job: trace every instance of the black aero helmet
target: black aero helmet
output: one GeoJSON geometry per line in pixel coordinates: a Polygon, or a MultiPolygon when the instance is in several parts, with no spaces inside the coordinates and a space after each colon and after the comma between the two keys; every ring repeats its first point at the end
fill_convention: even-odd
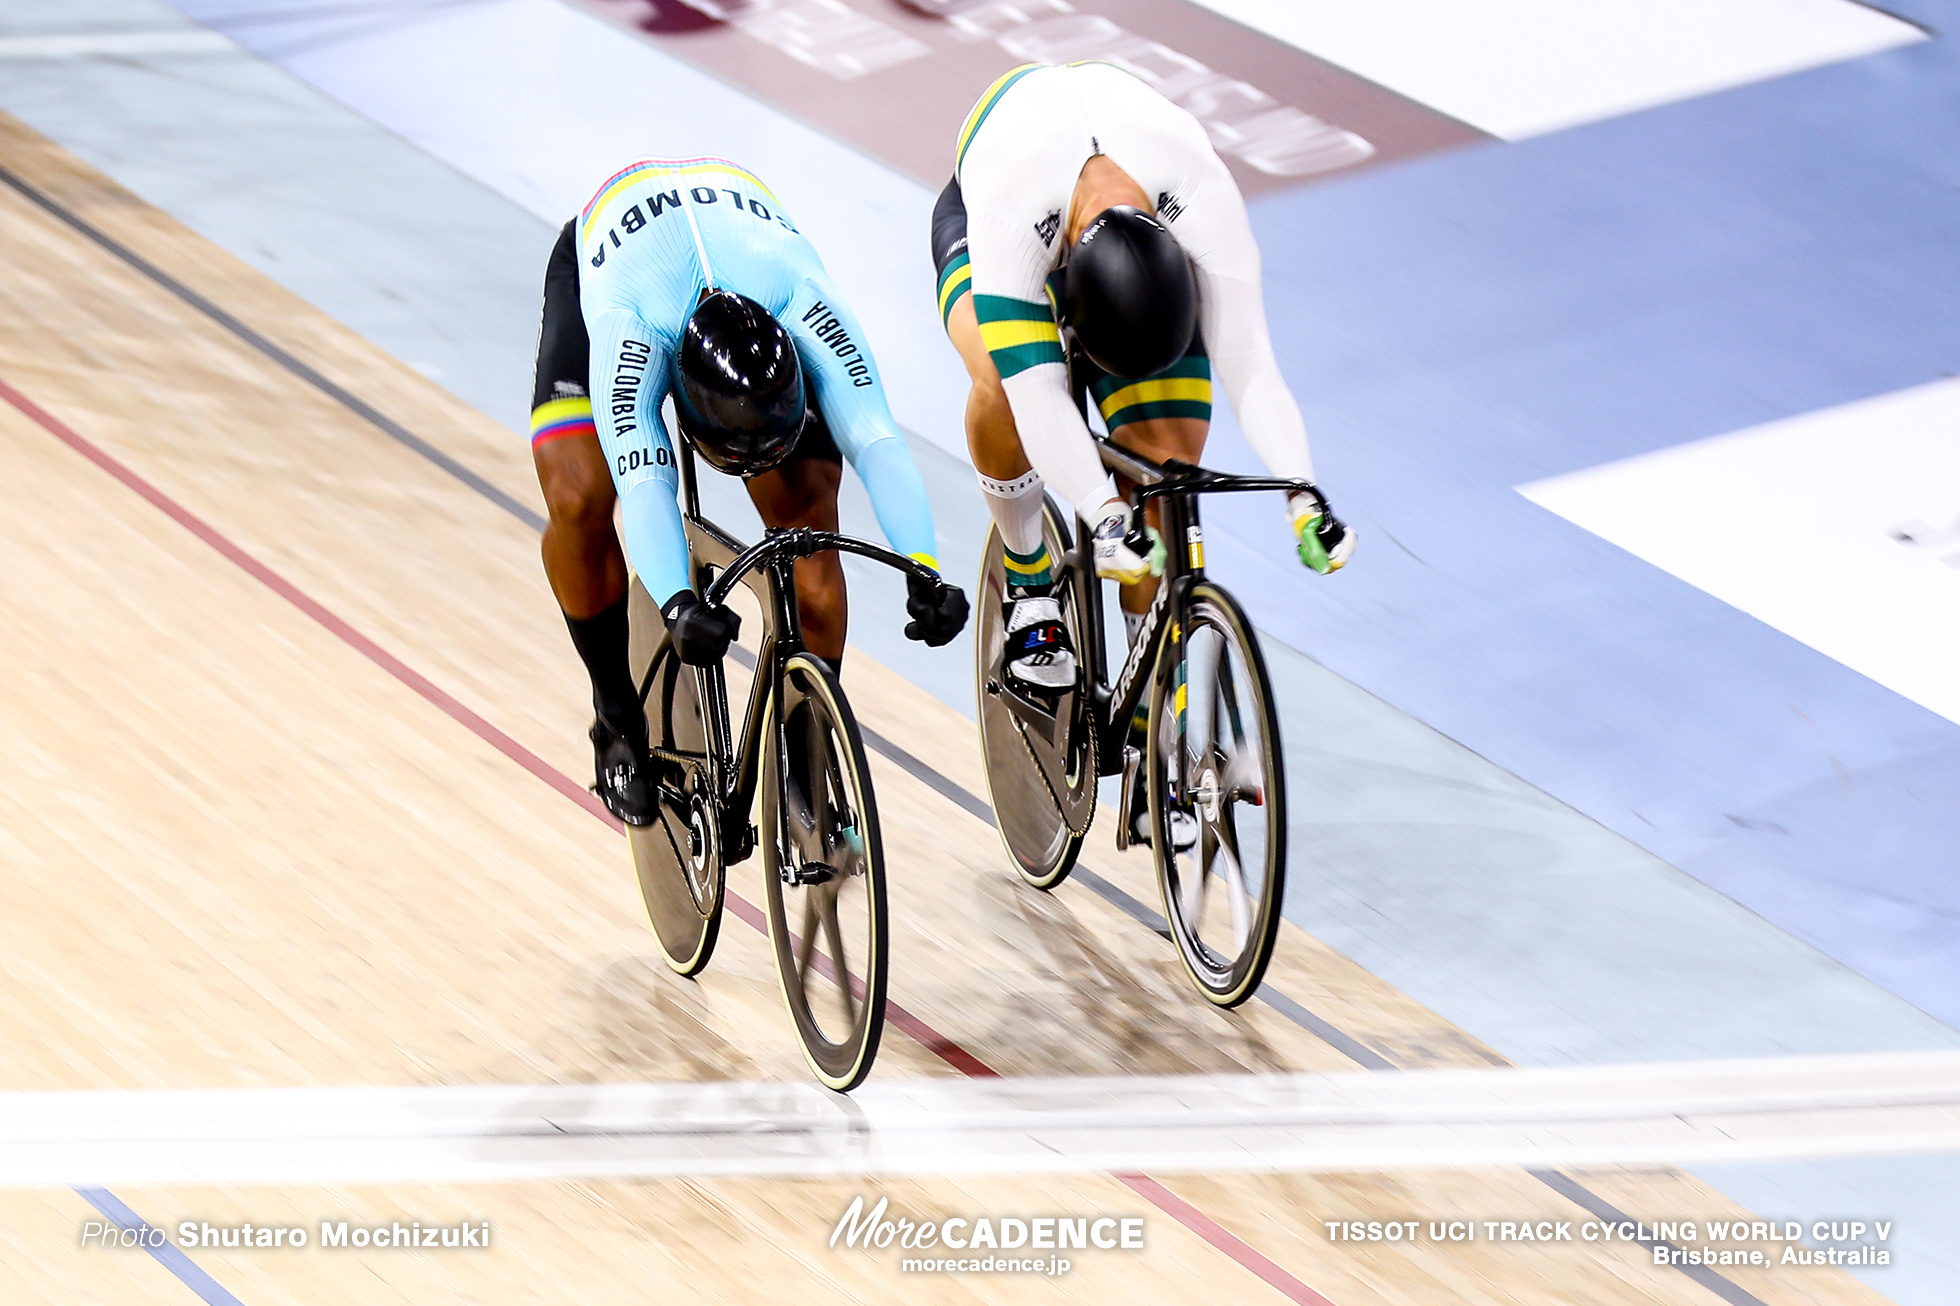
{"type": "Polygon", "coordinates": [[[724,289],[706,294],[687,321],[675,358],[675,402],[681,431],[702,458],[720,471],[751,477],[778,465],[789,455],[802,429],[806,413],[804,384],[794,344],[786,331],[759,303],[724,289]]]}
{"type": "Polygon", "coordinates": [[[1163,370],[1185,355],[1195,332],[1198,318],[1197,290],[1188,259],[1166,225],[1136,207],[1121,204],[1105,210],[1089,223],[1070,251],[1063,286],[1062,312],[1078,343],[1096,365],[1118,378],[1142,378],[1163,370]]]}

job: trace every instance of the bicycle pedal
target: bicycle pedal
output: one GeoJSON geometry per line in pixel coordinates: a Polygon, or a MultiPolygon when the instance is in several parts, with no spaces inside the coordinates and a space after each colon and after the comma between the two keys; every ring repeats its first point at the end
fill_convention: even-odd
{"type": "Polygon", "coordinates": [[[1052,695],[1007,681],[990,680],[987,685],[988,693],[1002,699],[1012,716],[1040,733],[1046,741],[1053,743],[1057,724],[1064,719],[1063,706],[1065,700],[1076,691],[1074,687],[1055,691],[1052,695]]]}
{"type": "Polygon", "coordinates": [[[838,877],[839,873],[836,869],[822,862],[809,862],[794,866],[785,865],[779,873],[784,884],[799,887],[810,887],[825,884],[838,877]]]}

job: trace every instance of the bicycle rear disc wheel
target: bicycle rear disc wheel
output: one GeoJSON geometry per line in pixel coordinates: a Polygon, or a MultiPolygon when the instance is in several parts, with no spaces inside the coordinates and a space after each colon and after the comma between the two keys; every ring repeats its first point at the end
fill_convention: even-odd
{"type": "Polygon", "coordinates": [[[1192,586],[1183,607],[1181,642],[1165,631],[1150,695],[1146,777],[1152,848],[1169,931],[1191,977],[1208,1000],[1221,1007],[1236,1007],[1256,991],[1270,962],[1281,920],[1286,859],[1286,808],[1277,716],[1257,637],[1236,601],[1219,586],[1202,581],[1192,586]]]}
{"type": "Polygon", "coordinates": [[[669,652],[655,669],[648,664],[665,626],[658,608],[636,577],[629,593],[629,664],[645,692],[644,703],[649,743],[668,761],[661,790],[658,818],[651,825],[626,829],[645,908],[667,965],[682,976],[695,976],[707,966],[718,938],[725,878],[717,806],[707,788],[706,733],[701,710],[699,674],[669,652]],[[696,766],[670,760],[676,758],[700,759],[696,766]]]}
{"type": "Polygon", "coordinates": [[[833,673],[822,660],[799,652],[785,662],[778,711],[765,737],[763,767],[764,879],[771,942],[787,1007],[809,1064],[819,1080],[834,1091],[847,1092],[863,1081],[875,1059],[883,1028],[889,967],[889,925],[882,849],[866,755],[856,723],[833,673]]]}
{"type": "MultiPolygon", "coordinates": [[[[1097,774],[1085,693],[1086,672],[1078,676],[1077,690],[1059,697],[1051,725],[1009,699],[1001,682],[1007,599],[1004,556],[997,529],[987,535],[978,592],[975,645],[979,727],[990,797],[1000,838],[1024,881],[1045,891],[1061,883],[1072,869],[1094,814],[1097,774]]],[[[1044,537],[1051,556],[1058,564],[1069,548],[1069,533],[1051,501],[1044,510],[1044,537]]],[[[1079,663],[1086,665],[1090,644],[1066,586],[1057,590],[1079,663]]]]}

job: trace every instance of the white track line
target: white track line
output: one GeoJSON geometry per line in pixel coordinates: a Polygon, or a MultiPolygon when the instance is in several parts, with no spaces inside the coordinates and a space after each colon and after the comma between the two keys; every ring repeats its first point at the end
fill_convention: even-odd
{"type": "Polygon", "coordinates": [[[31,59],[63,59],[113,57],[136,58],[148,56],[230,54],[239,49],[230,39],[218,33],[199,28],[150,31],[59,34],[0,38],[0,60],[31,59]]]}
{"type": "Polygon", "coordinates": [[[275,1184],[739,1175],[1307,1171],[1676,1164],[1960,1150],[1960,1050],[1771,1060],[1548,1069],[1454,1070],[1383,1074],[880,1081],[845,1099],[801,1083],[745,1083],[209,1090],[0,1094],[0,1185],[244,1183],[275,1184]]]}

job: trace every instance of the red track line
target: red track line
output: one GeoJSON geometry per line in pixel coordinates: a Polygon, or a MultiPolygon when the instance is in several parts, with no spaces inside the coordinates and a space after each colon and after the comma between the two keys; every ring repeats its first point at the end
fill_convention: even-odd
{"type": "MultiPolygon", "coordinates": [[[[523,768],[616,830],[623,828],[597,797],[292,584],[123,463],[71,429],[0,378],[0,396],[61,441],[430,703],[523,768]]],[[[1113,1176],[1301,1306],[1333,1306],[1326,1299],[1155,1180],[1143,1175],[1125,1174],[1113,1176]]],[[[895,1002],[887,999],[887,1020],[963,1074],[973,1078],[996,1077],[999,1072],[895,1002]]],[[[737,894],[726,893],[725,903],[734,914],[766,935],[767,927],[761,911],[737,894]]]]}
{"type": "Polygon", "coordinates": [[[1137,1173],[1116,1173],[1112,1176],[1153,1203],[1219,1250],[1223,1252],[1301,1306],[1333,1306],[1332,1302],[1309,1287],[1153,1178],[1137,1173]]]}

